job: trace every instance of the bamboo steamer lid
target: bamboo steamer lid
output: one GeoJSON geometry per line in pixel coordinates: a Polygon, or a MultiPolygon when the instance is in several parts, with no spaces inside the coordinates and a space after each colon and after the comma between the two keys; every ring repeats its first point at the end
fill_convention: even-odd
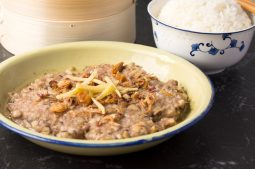
{"type": "Polygon", "coordinates": [[[85,20],[81,21],[58,21],[40,20],[33,18],[17,14],[17,13],[9,11],[3,7],[3,22],[1,26],[3,30],[1,41],[3,46],[9,51],[14,54],[17,54],[49,45],[58,43],[78,41],[91,40],[119,41],[126,42],[134,42],[136,34],[135,21],[135,3],[128,8],[117,14],[102,18],[98,19],[85,20]]]}
{"type": "Polygon", "coordinates": [[[62,20],[69,21],[78,20],[95,19],[110,16],[119,13],[124,10],[128,8],[135,3],[135,0],[2,0],[2,6],[10,11],[17,13],[21,15],[32,17],[39,19],[46,20],[62,20]]]}

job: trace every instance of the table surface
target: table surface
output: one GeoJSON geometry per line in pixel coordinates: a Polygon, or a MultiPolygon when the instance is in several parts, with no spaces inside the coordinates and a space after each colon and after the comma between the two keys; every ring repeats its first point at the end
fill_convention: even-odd
{"type": "MultiPolygon", "coordinates": [[[[0,169],[66,169],[70,168],[75,169],[81,169],[83,168],[90,169],[165,169],[169,168],[176,169],[255,169],[255,77],[253,73],[255,74],[255,37],[247,55],[241,62],[219,74],[210,76],[215,86],[216,94],[214,106],[206,117],[194,126],[162,144],[150,149],[132,154],[109,157],[89,157],[66,155],[42,148],[29,142],[23,138],[3,128],[0,128],[0,169]]],[[[137,5],[137,38],[136,43],[142,44],[150,46],[155,46],[153,40],[150,19],[145,8],[150,0],[138,0],[137,5]]],[[[8,52],[0,47],[0,62],[10,56],[8,52]]]]}

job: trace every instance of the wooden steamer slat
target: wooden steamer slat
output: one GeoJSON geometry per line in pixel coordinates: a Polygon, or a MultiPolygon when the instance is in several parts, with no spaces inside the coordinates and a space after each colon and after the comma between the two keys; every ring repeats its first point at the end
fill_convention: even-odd
{"type": "Polygon", "coordinates": [[[78,20],[95,19],[109,16],[117,14],[130,7],[134,2],[134,0],[2,0],[2,5],[8,10],[15,13],[26,16],[44,20],[71,21],[78,20]]]}

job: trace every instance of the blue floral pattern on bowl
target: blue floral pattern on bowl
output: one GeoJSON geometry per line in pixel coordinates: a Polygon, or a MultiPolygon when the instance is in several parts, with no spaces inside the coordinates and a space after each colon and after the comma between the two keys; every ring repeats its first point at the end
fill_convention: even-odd
{"type": "Polygon", "coordinates": [[[216,48],[213,43],[214,42],[208,43],[199,43],[193,44],[191,45],[192,51],[190,53],[191,56],[195,56],[195,52],[199,52],[208,53],[211,55],[217,55],[219,52],[222,56],[225,52],[225,50],[233,48],[238,48],[240,52],[245,48],[245,44],[244,41],[241,41],[241,45],[237,47],[238,41],[239,40],[233,39],[229,36],[232,34],[224,34],[223,33],[222,38],[224,41],[228,39],[229,41],[230,39],[230,45],[229,43],[228,47],[221,49],[216,48]],[[209,50],[202,50],[201,47],[207,45],[205,46],[209,48],[209,50]]]}

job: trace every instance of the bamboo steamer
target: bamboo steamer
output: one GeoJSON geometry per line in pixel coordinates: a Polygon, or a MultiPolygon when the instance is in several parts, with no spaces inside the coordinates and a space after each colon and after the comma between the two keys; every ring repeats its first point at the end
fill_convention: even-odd
{"type": "Polygon", "coordinates": [[[9,51],[14,54],[20,53],[45,46],[58,43],[75,41],[94,40],[120,41],[125,42],[134,42],[135,40],[136,29],[135,26],[135,3],[128,8],[117,14],[102,18],[96,19],[77,21],[59,21],[41,20],[21,15],[3,8],[3,21],[1,26],[3,30],[1,41],[2,45],[9,51]]]}
{"type": "Polygon", "coordinates": [[[2,6],[8,10],[24,16],[33,17],[37,19],[46,20],[68,21],[92,19],[96,19],[113,15],[119,13],[124,10],[130,7],[134,2],[134,0],[2,0],[2,6]]]}

